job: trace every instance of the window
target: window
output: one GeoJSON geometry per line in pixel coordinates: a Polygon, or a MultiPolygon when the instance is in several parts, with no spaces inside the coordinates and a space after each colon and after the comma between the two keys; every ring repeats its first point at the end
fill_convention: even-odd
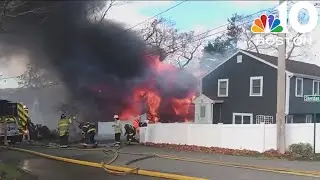
{"type": "Polygon", "coordinates": [[[227,79],[219,79],[218,82],[218,97],[228,97],[228,88],[229,80],[227,79]]]}
{"type": "Polygon", "coordinates": [[[242,63],[242,55],[238,55],[237,58],[237,63],[242,63]]]}
{"type": "Polygon", "coordinates": [[[319,91],[320,85],[320,81],[315,81],[314,79],[313,84],[313,92],[312,90],[314,96],[315,95],[320,95],[319,92],[320,94],[320,89],[319,91]]]}
{"type": "Polygon", "coordinates": [[[253,114],[247,113],[233,113],[233,124],[253,124],[253,114]]]}
{"type": "Polygon", "coordinates": [[[200,117],[203,118],[205,117],[206,110],[206,106],[205,105],[201,105],[200,108],[200,117]]]}
{"type": "Polygon", "coordinates": [[[312,115],[306,115],[306,117],[305,122],[308,123],[312,123],[312,115]]]}
{"type": "Polygon", "coordinates": [[[262,96],[263,94],[263,77],[261,76],[257,77],[250,77],[250,96],[262,96]]]}
{"type": "Polygon", "coordinates": [[[296,97],[303,97],[303,79],[301,78],[296,78],[296,81],[295,94],[296,97]]]}
{"type": "Polygon", "coordinates": [[[289,123],[287,124],[292,123],[293,123],[293,115],[287,115],[286,118],[286,123],[289,123]]]}

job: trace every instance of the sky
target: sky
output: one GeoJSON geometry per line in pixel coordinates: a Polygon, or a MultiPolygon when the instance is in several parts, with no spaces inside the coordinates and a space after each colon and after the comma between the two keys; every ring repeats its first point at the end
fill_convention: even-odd
{"type": "MultiPolygon", "coordinates": [[[[203,31],[227,24],[227,20],[232,14],[237,13],[243,15],[247,15],[252,14],[264,9],[268,9],[278,5],[278,1],[208,1],[210,0],[203,1],[189,0],[174,8],[160,15],[159,17],[163,17],[171,20],[175,22],[177,28],[181,31],[188,31],[192,30],[199,31],[203,31]]],[[[129,28],[173,6],[181,2],[181,1],[142,1],[135,1],[117,5],[111,8],[106,18],[119,22],[129,28]]],[[[3,74],[3,77],[11,77],[20,75],[23,72],[24,68],[17,65],[15,61],[14,61],[6,67],[0,68],[0,75],[3,74]]],[[[315,59],[320,65],[320,53],[317,47],[320,47],[320,42],[316,42],[319,44],[310,49],[315,59]]],[[[0,88],[6,87],[10,88],[18,86],[14,81],[6,80],[6,82],[0,79],[0,88]]],[[[317,32],[313,32],[313,39],[320,39],[320,29],[318,26],[317,32]]],[[[152,21],[152,19],[134,28],[135,31],[145,26],[148,22],[152,21]]],[[[222,29],[218,29],[212,32],[213,33],[223,30],[227,27],[223,27],[222,29]]]]}
{"type": "MultiPolygon", "coordinates": [[[[185,2],[178,6],[158,16],[169,19],[175,22],[177,28],[181,31],[188,31],[193,30],[202,32],[211,29],[228,24],[227,19],[235,13],[242,15],[248,15],[256,13],[260,11],[276,7],[280,2],[278,1],[212,1],[207,0],[205,1],[190,0],[185,2]]],[[[123,23],[129,28],[173,6],[181,2],[182,1],[136,1],[124,5],[113,8],[108,14],[108,18],[123,23]]],[[[318,47],[320,46],[320,25],[319,27],[320,18],[319,18],[317,27],[310,35],[312,38],[315,45],[310,49],[310,58],[308,58],[308,62],[320,65],[320,52],[318,47]]],[[[225,30],[226,26],[210,32],[211,35],[221,31],[225,30]]],[[[133,28],[138,29],[146,25],[145,23],[133,28]]],[[[320,9],[318,9],[320,15],[320,9]]],[[[258,16],[261,14],[255,14],[258,16]]],[[[301,57],[302,60],[305,57],[301,57]]]]}
{"type": "MultiPolygon", "coordinates": [[[[176,22],[176,27],[180,30],[193,30],[199,28],[207,29],[216,27],[227,23],[227,18],[235,13],[242,14],[251,14],[263,9],[267,7],[272,7],[278,3],[277,1],[198,1],[195,0],[191,1],[187,1],[176,7],[160,15],[162,17],[167,18],[176,22]]],[[[108,15],[108,18],[128,24],[128,27],[132,26],[169,8],[182,1],[136,1],[131,3],[112,8],[108,15]]],[[[140,27],[144,25],[143,23],[140,27]]]]}

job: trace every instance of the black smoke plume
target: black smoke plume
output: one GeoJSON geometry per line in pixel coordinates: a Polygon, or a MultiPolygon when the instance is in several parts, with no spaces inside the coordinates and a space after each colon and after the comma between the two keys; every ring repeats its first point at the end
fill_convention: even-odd
{"type": "Polygon", "coordinates": [[[131,82],[132,79],[138,79],[142,77],[148,65],[143,55],[145,51],[145,44],[133,32],[127,31],[120,25],[108,21],[100,22],[96,22],[88,20],[88,8],[93,5],[96,7],[104,5],[100,2],[86,1],[71,2],[71,1],[49,2],[39,2],[29,3],[28,7],[23,7],[27,10],[46,5],[49,9],[47,13],[39,14],[26,15],[12,21],[9,27],[9,34],[3,35],[1,42],[6,45],[14,46],[18,49],[21,48],[27,50],[31,61],[41,67],[47,69],[51,68],[58,72],[60,78],[72,95],[69,103],[77,103],[77,108],[81,111],[85,110],[90,117],[100,119],[109,116],[111,120],[113,114],[120,110],[122,100],[125,94],[130,92],[131,82]],[[106,103],[110,105],[106,108],[101,106],[106,103]],[[101,112],[110,112],[106,115],[102,116],[101,112]],[[100,85],[107,84],[107,89],[100,85]]]}
{"type": "MultiPolygon", "coordinates": [[[[45,12],[28,14],[12,20],[7,28],[9,33],[1,37],[1,43],[14,49],[23,49],[27,51],[31,61],[33,63],[52,72],[56,72],[60,79],[69,91],[72,96],[68,100],[69,104],[75,106],[77,110],[89,121],[104,121],[112,120],[112,115],[121,112],[128,102],[127,97],[129,97],[132,89],[137,84],[144,81],[147,77],[146,73],[150,73],[150,66],[145,57],[145,53],[148,51],[144,43],[136,34],[131,31],[125,31],[125,28],[118,24],[108,21],[99,22],[90,20],[88,17],[89,7],[102,7],[104,2],[96,1],[58,1],[36,2],[29,2],[27,6],[22,7],[21,11],[45,6],[45,12]]],[[[185,85],[178,88],[179,92],[174,94],[185,94],[188,90],[190,86],[195,86],[191,83],[185,84],[182,77],[180,83],[185,85]]]]}

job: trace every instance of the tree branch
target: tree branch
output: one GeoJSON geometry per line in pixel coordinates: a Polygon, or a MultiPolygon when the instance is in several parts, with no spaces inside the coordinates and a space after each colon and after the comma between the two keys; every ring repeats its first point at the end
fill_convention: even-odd
{"type": "Polygon", "coordinates": [[[115,0],[110,0],[110,2],[106,9],[104,11],[100,19],[100,23],[104,20],[107,14],[114,4],[115,0]]]}

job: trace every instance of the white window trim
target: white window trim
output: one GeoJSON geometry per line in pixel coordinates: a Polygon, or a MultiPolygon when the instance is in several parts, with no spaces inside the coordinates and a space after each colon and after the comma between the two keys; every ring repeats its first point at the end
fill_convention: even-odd
{"type": "Polygon", "coordinates": [[[312,115],[306,115],[305,118],[305,123],[312,123],[313,117],[312,115]],[[311,117],[311,122],[307,122],[308,117],[311,117]]]}
{"type": "Polygon", "coordinates": [[[235,124],[235,116],[242,116],[241,124],[243,124],[243,117],[245,116],[249,116],[250,118],[250,124],[253,124],[253,114],[251,113],[233,113],[233,117],[232,124],[235,124]]]}
{"type": "Polygon", "coordinates": [[[220,97],[228,97],[229,83],[229,79],[218,79],[218,92],[217,96],[220,97]],[[226,94],[225,95],[221,94],[220,93],[220,82],[226,82],[226,94]]]}
{"type": "Polygon", "coordinates": [[[303,97],[303,78],[300,78],[296,77],[295,88],[295,96],[298,97],[303,97]],[[298,80],[301,80],[301,94],[297,94],[298,84],[297,85],[298,80]]]}
{"type": "Polygon", "coordinates": [[[250,77],[250,91],[249,96],[263,96],[263,76],[257,76],[253,77],[250,77]],[[253,94],[252,90],[253,80],[260,80],[260,93],[258,94],[253,94]]]}
{"type": "Polygon", "coordinates": [[[319,90],[320,86],[320,81],[316,80],[313,80],[312,93],[312,95],[315,95],[314,88],[315,82],[318,86],[318,93],[317,91],[318,95],[317,93],[318,96],[320,93],[320,88],[319,90]]]}

